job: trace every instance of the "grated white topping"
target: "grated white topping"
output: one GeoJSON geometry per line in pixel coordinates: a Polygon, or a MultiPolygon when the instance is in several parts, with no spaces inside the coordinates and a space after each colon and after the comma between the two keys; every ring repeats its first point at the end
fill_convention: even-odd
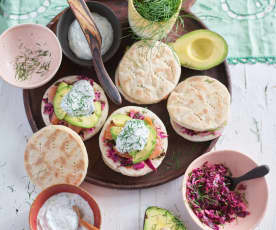
{"type": "Polygon", "coordinates": [[[117,137],[116,142],[116,148],[119,152],[124,153],[129,153],[135,151],[140,151],[144,148],[146,143],[149,136],[149,130],[146,126],[144,121],[142,120],[137,119],[133,119],[128,121],[127,121],[124,127],[117,137]]]}
{"type": "Polygon", "coordinates": [[[61,107],[68,115],[73,116],[85,116],[89,115],[93,113],[95,109],[93,100],[95,99],[95,95],[93,87],[92,87],[88,81],[84,80],[80,80],[74,84],[72,88],[63,98],[61,103],[61,107]]]}

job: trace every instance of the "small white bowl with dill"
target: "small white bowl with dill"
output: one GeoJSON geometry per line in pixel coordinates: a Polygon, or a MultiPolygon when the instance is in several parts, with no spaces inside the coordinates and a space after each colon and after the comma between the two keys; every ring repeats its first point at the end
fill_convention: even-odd
{"type": "Polygon", "coordinates": [[[54,33],[48,28],[44,26],[36,24],[21,24],[12,27],[3,32],[0,36],[0,77],[8,83],[19,88],[30,89],[39,87],[45,84],[53,78],[58,70],[62,59],[62,50],[59,41],[54,33]]]}

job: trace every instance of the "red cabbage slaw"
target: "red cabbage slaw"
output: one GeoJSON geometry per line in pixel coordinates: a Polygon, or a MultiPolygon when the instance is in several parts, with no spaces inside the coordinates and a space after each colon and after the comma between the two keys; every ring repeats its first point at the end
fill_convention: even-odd
{"type": "MultiPolygon", "coordinates": [[[[114,141],[110,141],[106,142],[106,140],[102,140],[104,141],[106,146],[108,146],[108,152],[107,156],[111,159],[112,159],[114,163],[120,162],[121,166],[127,166],[132,167],[136,170],[138,170],[144,168],[146,164],[151,170],[155,171],[157,170],[150,159],[148,159],[143,162],[137,163],[138,164],[133,164],[132,160],[119,156],[113,148],[115,145],[114,141]]],[[[145,116],[141,113],[133,110],[128,113],[131,118],[136,119],[144,120],[145,116]]],[[[169,137],[158,127],[155,127],[157,132],[157,134],[161,139],[169,137]]]]}
{"type": "Polygon", "coordinates": [[[182,130],[180,131],[184,134],[190,135],[188,136],[193,136],[198,135],[202,137],[212,135],[216,136],[220,136],[222,134],[219,130],[207,131],[196,131],[189,129],[186,128],[175,122],[174,123],[182,130]]]}
{"type": "MultiPolygon", "coordinates": [[[[245,194],[238,191],[232,191],[228,188],[229,182],[226,177],[231,175],[231,171],[222,164],[216,164],[212,165],[205,162],[201,168],[194,169],[189,175],[188,180],[186,186],[186,195],[189,205],[193,211],[200,221],[207,225],[211,228],[215,230],[219,230],[219,226],[224,224],[233,222],[238,217],[245,217],[250,214],[246,209],[246,205],[245,194]]],[[[243,190],[246,188],[243,186],[239,186],[238,189],[243,190]]]]}

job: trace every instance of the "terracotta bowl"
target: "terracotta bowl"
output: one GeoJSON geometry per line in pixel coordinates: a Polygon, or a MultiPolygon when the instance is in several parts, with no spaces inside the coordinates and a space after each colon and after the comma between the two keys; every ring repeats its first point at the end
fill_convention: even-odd
{"type": "MultiPolygon", "coordinates": [[[[211,152],[204,154],[192,162],[187,169],[184,176],[183,187],[183,195],[185,206],[193,221],[197,224],[200,229],[207,230],[211,230],[211,228],[201,222],[193,212],[188,203],[186,197],[186,184],[188,177],[188,175],[193,169],[201,167],[207,160],[210,164],[221,163],[228,167],[232,173],[234,177],[238,177],[252,169],[258,165],[250,158],[244,154],[235,151],[229,150],[224,150],[220,151],[211,152]]],[[[253,230],[263,217],[267,206],[268,196],[268,188],[266,180],[264,177],[256,179],[247,181],[241,183],[247,186],[247,188],[245,191],[245,196],[248,202],[247,210],[251,213],[244,218],[239,218],[235,221],[230,224],[223,225],[220,229],[227,230],[253,230]]]]}
{"type": "Polygon", "coordinates": [[[62,58],[62,50],[59,41],[53,32],[48,28],[44,26],[36,24],[21,24],[10,28],[3,32],[0,37],[0,75],[5,81],[14,86],[27,89],[35,88],[41,86],[45,84],[53,78],[60,66],[62,58]],[[50,60],[49,70],[42,76],[37,71],[33,72],[27,80],[17,80],[15,77],[16,73],[15,66],[15,60],[17,56],[22,55],[27,52],[24,47],[28,48],[32,50],[47,50],[51,53],[51,57],[46,59],[42,59],[43,62],[50,60]]]}
{"type": "Polygon", "coordinates": [[[37,216],[40,209],[46,200],[50,198],[52,196],[59,193],[64,192],[74,193],[79,195],[88,202],[93,212],[94,216],[94,226],[95,226],[100,229],[101,223],[101,217],[100,210],[97,203],[96,202],[88,192],[81,188],[73,185],[67,184],[59,184],[48,187],[44,190],[37,196],[30,209],[29,218],[29,220],[30,230],[37,230],[37,216]]]}

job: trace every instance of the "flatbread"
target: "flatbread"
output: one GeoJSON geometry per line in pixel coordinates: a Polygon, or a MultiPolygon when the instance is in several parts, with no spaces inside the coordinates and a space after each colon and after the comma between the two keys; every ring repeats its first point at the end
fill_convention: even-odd
{"type": "Polygon", "coordinates": [[[28,175],[33,183],[43,189],[54,184],[65,183],[76,185],[80,185],[86,176],[88,165],[88,155],[84,143],[78,134],[69,128],[59,125],[52,125],[43,128],[32,136],[28,141],[24,155],[24,164],[28,175]]]}
{"type": "Polygon", "coordinates": [[[224,129],[224,128],[219,129],[217,134],[215,135],[209,135],[205,136],[195,135],[192,136],[185,133],[181,132],[181,128],[174,122],[170,119],[171,124],[175,132],[182,137],[190,141],[195,142],[203,142],[212,140],[220,136],[224,129]]]}
{"type": "MultiPolygon", "coordinates": [[[[132,168],[128,168],[123,166],[121,166],[119,162],[115,162],[110,158],[108,157],[108,153],[109,147],[107,147],[104,143],[103,138],[104,140],[104,133],[106,129],[110,124],[112,120],[111,117],[115,114],[126,114],[131,110],[133,110],[141,112],[143,111],[145,115],[151,117],[153,120],[155,126],[160,128],[164,133],[164,134],[168,134],[167,133],[166,129],[163,123],[158,116],[149,110],[141,107],[133,106],[127,106],[119,109],[113,112],[107,120],[100,134],[99,139],[99,144],[102,155],[103,160],[106,164],[109,167],[113,170],[124,175],[133,177],[137,177],[145,175],[149,173],[153,172],[147,165],[142,169],[136,170],[132,168]]],[[[164,159],[165,155],[164,156],[151,160],[152,164],[157,168],[158,168],[164,159]]],[[[161,141],[162,146],[165,152],[166,153],[168,146],[168,138],[162,138],[161,141]]]]}
{"type": "Polygon", "coordinates": [[[124,95],[141,104],[150,104],[157,103],[166,98],[169,94],[176,86],[180,78],[181,72],[181,68],[179,60],[176,54],[169,46],[162,42],[158,41],[138,41],[129,48],[123,57],[118,67],[117,73],[118,77],[117,84],[118,82],[124,95]]]}
{"type": "MultiPolygon", "coordinates": [[[[82,139],[85,141],[91,138],[97,134],[99,132],[108,116],[109,106],[108,101],[103,89],[102,89],[95,81],[93,85],[94,91],[98,91],[101,93],[100,100],[105,102],[105,106],[100,118],[93,132],[90,132],[86,130],[83,130],[83,135],[82,139]]],[[[43,96],[43,98],[48,98],[48,93],[50,90],[50,88],[54,86],[59,82],[65,81],[66,82],[71,84],[80,79],[77,78],[80,77],[75,75],[73,76],[69,76],[62,78],[57,81],[49,88],[46,91],[43,96]]],[[[49,116],[48,114],[44,114],[44,108],[45,104],[42,100],[41,109],[41,114],[44,122],[46,126],[48,125],[52,125],[50,121],[49,116]]]]}
{"type": "Polygon", "coordinates": [[[123,91],[120,85],[118,77],[118,69],[117,67],[115,74],[115,84],[117,88],[124,98],[128,101],[135,104],[142,105],[140,104],[143,104],[138,101],[134,101],[136,100],[126,95],[123,91]]]}
{"type": "Polygon", "coordinates": [[[224,123],[228,120],[230,105],[230,95],[226,87],[216,79],[206,76],[195,76],[186,79],[179,84],[171,94],[168,99],[167,106],[168,111],[171,119],[184,127],[196,131],[200,131],[213,130],[223,126],[224,123]]]}

